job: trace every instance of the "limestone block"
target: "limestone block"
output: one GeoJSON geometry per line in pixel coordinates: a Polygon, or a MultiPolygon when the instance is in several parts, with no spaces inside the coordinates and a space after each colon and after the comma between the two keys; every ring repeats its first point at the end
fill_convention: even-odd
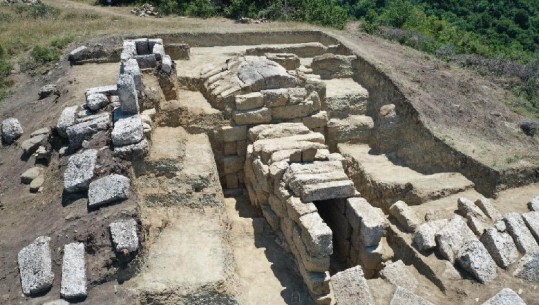
{"type": "Polygon", "coordinates": [[[330,256],[333,252],[332,231],[322,219],[318,213],[310,213],[300,217],[298,223],[301,228],[302,236],[306,246],[307,250],[311,255],[320,257],[325,256],[330,256]]]}
{"type": "Polygon", "coordinates": [[[344,78],[349,78],[353,76],[352,64],[352,60],[356,59],[356,56],[338,55],[327,53],[322,55],[314,57],[311,66],[313,73],[320,75],[321,79],[344,78]]]}
{"type": "Polygon", "coordinates": [[[246,140],[247,136],[247,130],[246,126],[224,126],[222,127],[221,128],[221,138],[222,136],[224,142],[230,142],[241,141],[246,140]]]}
{"type": "Polygon", "coordinates": [[[114,95],[118,95],[117,85],[110,85],[106,86],[102,86],[90,88],[85,91],[85,96],[87,96],[91,94],[95,94],[100,93],[104,94],[108,96],[114,95]]]}
{"type": "Polygon", "coordinates": [[[539,195],[528,202],[528,207],[530,211],[539,211],[539,195]]]}
{"type": "Polygon", "coordinates": [[[42,168],[38,167],[32,167],[24,172],[21,176],[21,183],[28,184],[29,184],[42,173],[42,168]]]}
{"type": "Polygon", "coordinates": [[[289,187],[296,195],[300,195],[305,187],[309,185],[315,184],[326,183],[334,181],[348,181],[348,176],[342,171],[333,171],[335,172],[330,172],[315,174],[307,174],[287,175],[285,182],[287,182],[289,187]]]}
{"type": "Polygon", "coordinates": [[[405,288],[411,290],[415,290],[419,284],[417,280],[412,273],[408,270],[406,265],[401,261],[403,260],[399,260],[388,264],[380,271],[380,277],[386,280],[392,284],[396,286],[405,288]]]}
{"type": "Polygon", "coordinates": [[[23,133],[23,129],[19,121],[15,118],[9,118],[2,121],[1,126],[2,135],[2,139],[5,144],[10,144],[12,143],[20,137],[23,133]]]}
{"type": "Polygon", "coordinates": [[[259,91],[263,94],[264,104],[268,107],[273,107],[284,106],[288,104],[289,98],[288,89],[284,88],[280,88],[282,89],[271,89],[259,91]]]}
{"type": "Polygon", "coordinates": [[[85,248],[83,243],[71,243],[64,246],[64,252],[62,270],[61,290],[60,293],[63,298],[68,299],[79,299],[87,296],[86,270],[85,261],[85,248]]]}
{"type": "Polygon", "coordinates": [[[334,274],[331,278],[336,305],[346,305],[350,304],[359,305],[374,305],[375,303],[370,291],[367,281],[364,276],[361,266],[356,266],[334,274]]]}
{"type": "Polygon", "coordinates": [[[127,199],[129,195],[130,189],[130,179],[121,175],[116,174],[112,174],[96,180],[90,183],[88,193],[88,200],[89,198],[88,206],[91,208],[95,208],[115,201],[127,199]]]}
{"type": "Polygon", "coordinates": [[[521,299],[519,295],[509,288],[504,288],[497,294],[496,295],[489,299],[484,303],[481,305],[526,305],[526,303],[521,299]]]}
{"type": "MultiPolygon", "coordinates": [[[[278,198],[278,197],[273,194],[270,194],[268,201],[269,205],[276,215],[281,218],[286,217],[287,213],[286,207],[285,203],[278,198]]],[[[296,218],[299,219],[299,218],[300,217],[296,218]]]]}
{"type": "Polygon", "coordinates": [[[472,231],[471,231],[462,217],[455,215],[443,228],[436,233],[435,238],[437,246],[441,256],[453,263],[457,257],[457,255],[466,242],[476,240],[478,240],[472,231]]]}
{"type": "Polygon", "coordinates": [[[249,125],[269,123],[272,121],[271,110],[265,107],[256,110],[244,111],[238,111],[234,112],[233,117],[235,123],[239,125],[249,125]]]}
{"type": "MultiPolygon", "coordinates": [[[[394,255],[393,251],[387,242],[387,238],[383,237],[378,244],[378,245],[370,247],[363,247],[359,249],[353,246],[351,251],[355,251],[354,256],[356,256],[356,263],[360,264],[363,266],[366,277],[370,278],[380,271],[382,267],[382,263],[387,261],[391,259],[394,255]]],[[[352,257],[352,252],[350,254],[352,257]]]]}
{"type": "Polygon", "coordinates": [[[522,217],[527,226],[532,234],[535,238],[537,240],[539,240],[539,212],[538,212],[533,211],[522,214],[522,217]]]}
{"type": "Polygon", "coordinates": [[[109,100],[107,96],[101,93],[96,93],[98,94],[91,94],[86,97],[86,107],[89,109],[93,111],[97,111],[109,104],[109,100]]]}
{"type": "Polygon", "coordinates": [[[389,210],[390,215],[395,218],[405,231],[413,233],[423,222],[417,215],[414,210],[407,205],[404,201],[398,201],[392,205],[389,210]]]}
{"type": "Polygon", "coordinates": [[[320,201],[341,198],[347,198],[355,195],[356,191],[355,187],[352,181],[348,180],[343,180],[339,181],[333,181],[314,184],[309,184],[302,188],[301,194],[301,198],[303,202],[320,201]]]}
{"type": "Polygon", "coordinates": [[[294,54],[290,53],[265,53],[264,55],[270,60],[277,62],[287,70],[294,70],[300,67],[300,60],[298,56],[294,54]]]}
{"type": "Polygon", "coordinates": [[[444,227],[449,221],[445,219],[438,220],[430,221],[420,225],[416,231],[414,235],[414,244],[419,251],[428,251],[434,249],[436,246],[436,242],[435,237],[436,233],[444,227]]]}
{"type": "Polygon", "coordinates": [[[363,198],[359,198],[348,198],[346,202],[346,216],[349,221],[353,231],[352,239],[360,241],[363,247],[377,246],[385,232],[385,228],[387,227],[387,221],[382,210],[371,205],[363,198]]]}
{"type": "Polygon", "coordinates": [[[64,190],[71,193],[80,191],[84,191],[88,189],[91,180],[94,176],[94,171],[96,163],[97,157],[97,150],[91,149],[78,154],[73,155],[69,158],[67,168],[64,174],[64,190]]]}
{"type": "Polygon", "coordinates": [[[139,106],[138,99],[135,82],[133,76],[129,74],[120,74],[118,78],[117,87],[122,112],[126,114],[138,114],[140,110],[139,106]]]}
{"type": "Polygon", "coordinates": [[[161,68],[161,69],[164,73],[169,74],[172,72],[173,64],[173,62],[170,56],[169,55],[165,55],[162,57],[161,68]]]}
{"type": "Polygon", "coordinates": [[[51,253],[49,244],[50,240],[50,237],[40,236],[34,240],[34,242],[20,250],[18,254],[18,263],[23,293],[29,296],[41,293],[52,287],[54,276],[52,269],[51,253]]]}
{"type": "Polygon", "coordinates": [[[328,116],[326,111],[321,111],[313,115],[305,117],[302,120],[303,124],[310,129],[322,128],[326,126],[328,122],[328,116]]]}
{"type": "Polygon", "coordinates": [[[130,253],[138,251],[139,245],[139,239],[137,233],[137,224],[136,220],[132,219],[127,220],[119,221],[111,223],[109,227],[115,251],[119,253],[126,251],[130,253]]]}
{"type": "Polygon", "coordinates": [[[281,123],[279,124],[267,124],[255,126],[249,129],[249,133],[248,137],[251,142],[254,142],[258,140],[269,139],[284,138],[298,135],[302,135],[311,133],[311,131],[304,125],[300,123],[281,123]]]}
{"type": "Polygon", "coordinates": [[[395,291],[391,300],[390,305],[434,305],[434,304],[427,300],[415,294],[409,290],[405,288],[401,287],[397,287],[395,291]]]}
{"type": "Polygon", "coordinates": [[[271,159],[272,155],[277,151],[290,150],[296,150],[305,151],[311,149],[324,149],[328,147],[324,144],[311,141],[289,139],[293,137],[288,138],[282,138],[278,141],[271,141],[270,143],[266,143],[258,145],[259,143],[255,141],[254,149],[255,147],[255,154],[260,157],[263,162],[268,163],[271,159]]]}
{"type": "Polygon", "coordinates": [[[515,244],[512,238],[509,234],[504,232],[500,232],[494,228],[490,228],[485,230],[484,234],[481,236],[480,240],[488,251],[498,266],[505,269],[506,268],[517,260],[519,256],[519,254],[515,244]]]}
{"type": "Polygon", "coordinates": [[[149,54],[145,55],[138,55],[134,56],[134,58],[137,62],[139,66],[140,69],[148,69],[155,68],[157,65],[157,56],[154,54],[149,54]]]}
{"type": "Polygon", "coordinates": [[[78,107],[76,106],[72,106],[70,107],[66,107],[62,112],[58,120],[56,127],[58,132],[61,137],[67,138],[67,136],[66,129],[74,124],[75,124],[75,120],[76,114],[78,107]]]}
{"type": "Polygon", "coordinates": [[[300,198],[294,196],[290,196],[285,203],[286,210],[289,218],[298,223],[301,217],[305,215],[317,212],[316,206],[311,202],[303,203],[300,198]]]}
{"type": "Polygon", "coordinates": [[[139,143],[144,137],[142,121],[139,115],[135,115],[131,116],[122,118],[115,122],[114,127],[111,134],[112,142],[115,147],[129,145],[139,143]]]}
{"type": "Polygon", "coordinates": [[[235,97],[235,101],[236,109],[239,110],[249,110],[259,108],[263,106],[264,104],[264,98],[262,93],[258,92],[255,92],[251,93],[242,95],[238,95],[235,97]]]}
{"type": "Polygon", "coordinates": [[[489,199],[483,197],[475,201],[476,206],[478,206],[484,214],[494,221],[496,221],[503,218],[502,214],[493,206],[489,199]]]}
{"type": "Polygon", "coordinates": [[[238,172],[242,171],[244,166],[244,159],[238,156],[227,156],[223,158],[224,174],[229,174],[238,172]]]}
{"type": "Polygon", "coordinates": [[[463,197],[459,197],[457,202],[458,204],[458,211],[464,216],[471,215],[478,218],[482,220],[486,220],[486,216],[483,212],[479,207],[475,205],[475,203],[468,199],[463,197]]]}
{"type": "Polygon", "coordinates": [[[158,61],[159,61],[166,55],[165,52],[164,46],[161,44],[155,44],[154,44],[152,49],[151,47],[152,55],[153,53],[158,61]]]}
{"type": "Polygon", "coordinates": [[[133,58],[132,58],[122,63],[121,72],[123,74],[131,75],[135,84],[135,88],[140,91],[143,90],[142,77],[142,75],[137,60],[133,58]]]}
{"type": "Polygon", "coordinates": [[[138,143],[119,147],[114,147],[114,152],[113,150],[114,155],[126,160],[139,160],[144,158],[149,152],[149,145],[148,140],[144,139],[138,143]]]}
{"type": "Polygon", "coordinates": [[[363,115],[352,115],[347,118],[343,119],[338,119],[336,118],[330,119],[327,125],[328,139],[333,139],[331,140],[340,143],[350,141],[363,142],[367,141],[371,133],[372,128],[374,127],[374,123],[371,117],[363,115]]]}
{"type": "Polygon", "coordinates": [[[273,211],[270,206],[266,204],[262,204],[261,207],[262,214],[272,229],[275,231],[279,230],[280,226],[280,221],[278,216],[273,211]]]}
{"type": "Polygon", "coordinates": [[[496,278],[496,264],[489,254],[487,250],[481,242],[477,240],[471,240],[464,243],[463,247],[459,251],[457,255],[457,261],[462,268],[473,275],[480,283],[486,283],[491,281],[496,278]]]}
{"type": "Polygon", "coordinates": [[[513,212],[508,214],[503,218],[506,224],[507,230],[513,238],[518,249],[522,254],[526,254],[535,252],[539,251],[539,246],[536,241],[532,234],[527,227],[521,215],[517,213],[513,212]]]}

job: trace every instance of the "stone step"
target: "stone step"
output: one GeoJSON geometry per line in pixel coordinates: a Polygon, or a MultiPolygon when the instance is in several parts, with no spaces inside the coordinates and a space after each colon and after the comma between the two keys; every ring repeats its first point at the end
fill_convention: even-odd
{"type": "Polygon", "coordinates": [[[138,176],[152,173],[156,175],[174,175],[175,172],[182,169],[181,159],[183,159],[185,155],[185,140],[187,137],[187,133],[182,127],[159,127],[152,130],[152,143],[149,154],[146,159],[135,166],[136,171],[138,176]]]}
{"type": "MultiPolygon", "coordinates": [[[[377,155],[371,154],[371,147],[366,144],[344,144],[338,144],[338,150],[346,159],[348,163],[348,174],[354,182],[359,192],[373,204],[387,211],[390,206],[398,200],[403,200],[409,205],[417,205],[458,193],[473,190],[474,184],[460,173],[439,173],[427,175],[417,172],[410,168],[396,164],[389,159],[385,154],[377,155]]],[[[474,199],[479,198],[481,194],[475,193],[474,199]]]]}
{"type": "Polygon", "coordinates": [[[368,91],[358,83],[351,78],[341,78],[337,79],[321,80],[326,86],[326,96],[322,103],[322,110],[326,110],[330,118],[345,118],[351,115],[362,115],[366,114],[369,95],[368,91]]]}

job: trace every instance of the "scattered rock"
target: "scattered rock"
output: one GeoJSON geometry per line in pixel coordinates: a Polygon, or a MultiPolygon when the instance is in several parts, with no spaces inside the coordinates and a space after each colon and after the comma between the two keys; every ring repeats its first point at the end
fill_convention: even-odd
{"type": "Polygon", "coordinates": [[[95,93],[97,94],[91,94],[86,97],[86,104],[87,108],[93,111],[97,111],[102,108],[109,104],[109,100],[107,96],[105,94],[99,93],[95,93]]]}
{"type": "Polygon", "coordinates": [[[9,118],[2,121],[1,132],[2,130],[2,139],[4,143],[9,145],[19,138],[23,133],[23,129],[21,125],[17,119],[15,118],[9,118]]]}
{"type": "Polygon", "coordinates": [[[110,230],[115,250],[118,253],[122,253],[125,249],[128,253],[137,252],[139,245],[139,239],[137,233],[137,222],[133,219],[123,221],[115,222],[110,224],[110,230]]]}
{"type": "Polygon", "coordinates": [[[509,288],[504,288],[497,294],[496,295],[489,299],[484,303],[481,305],[526,305],[526,303],[521,299],[519,295],[509,288]]]}
{"type": "Polygon", "coordinates": [[[87,58],[87,57],[90,53],[90,49],[85,46],[81,46],[70,52],[68,56],[68,60],[73,63],[75,63],[83,60],[87,58]]]}
{"type": "Polygon", "coordinates": [[[43,161],[48,163],[50,160],[52,153],[50,147],[41,145],[36,151],[35,153],[35,157],[37,161],[43,161]]]}
{"type": "Polygon", "coordinates": [[[527,227],[521,215],[515,212],[506,215],[504,219],[507,227],[507,230],[512,237],[519,251],[523,254],[533,253],[539,251],[539,246],[534,238],[532,234],[527,227]]]}
{"type": "Polygon", "coordinates": [[[49,84],[40,88],[38,95],[39,95],[39,99],[43,99],[48,97],[52,95],[60,96],[60,92],[56,85],[50,84],[49,84]]]}
{"type": "Polygon", "coordinates": [[[97,157],[97,150],[91,149],[78,154],[76,154],[70,157],[68,163],[67,168],[64,174],[64,190],[70,193],[87,190],[90,184],[91,179],[94,177],[94,171],[96,163],[97,157]]]}
{"type": "Polygon", "coordinates": [[[21,280],[22,289],[24,294],[29,296],[41,293],[52,287],[54,276],[52,269],[52,265],[51,254],[49,245],[50,237],[40,236],[31,244],[23,248],[18,254],[18,262],[21,280]]]}
{"type": "Polygon", "coordinates": [[[527,254],[522,257],[514,271],[513,275],[519,278],[521,278],[534,283],[539,283],[539,251],[531,254],[527,254]]]}
{"type": "Polygon", "coordinates": [[[113,174],[108,176],[101,178],[90,183],[88,193],[89,202],[88,204],[90,208],[93,208],[101,206],[105,204],[120,200],[127,199],[129,195],[130,189],[130,179],[121,175],[113,174]]]}
{"type": "Polygon", "coordinates": [[[34,179],[30,184],[30,192],[34,193],[38,192],[41,188],[45,180],[43,175],[40,175],[34,179]]]}
{"type": "Polygon", "coordinates": [[[42,173],[42,168],[38,167],[32,167],[24,172],[21,176],[21,183],[28,184],[29,184],[35,179],[42,173]]]}
{"type": "Polygon", "coordinates": [[[72,106],[70,107],[66,107],[62,112],[57,123],[56,127],[58,132],[62,137],[67,138],[67,134],[66,132],[67,128],[75,124],[76,115],[78,107],[79,106],[72,106]]]}
{"type": "Polygon", "coordinates": [[[148,3],[144,3],[140,7],[136,7],[131,10],[131,13],[137,16],[142,17],[160,17],[158,9],[152,5],[148,3]]]}
{"type": "Polygon", "coordinates": [[[364,276],[361,266],[356,266],[334,274],[331,278],[335,299],[337,305],[346,305],[350,304],[359,305],[374,305],[375,303],[370,291],[367,281],[364,276]]]}
{"type": "Polygon", "coordinates": [[[539,123],[532,121],[521,121],[519,125],[521,129],[526,135],[530,136],[534,136],[539,130],[539,123]]]}
{"type": "Polygon", "coordinates": [[[79,299],[87,296],[86,274],[85,259],[85,248],[83,243],[71,243],[64,246],[64,253],[62,269],[61,291],[60,292],[61,296],[66,299],[79,299]]]}
{"type": "Polygon", "coordinates": [[[470,240],[465,243],[458,253],[457,257],[457,261],[462,268],[470,273],[478,280],[482,283],[486,283],[496,278],[496,264],[489,254],[487,250],[479,240],[470,240]]]}
{"type": "Polygon", "coordinates": [[[128,117],[119,119],[114,125],[113,132],[112,130],[111,136],[114,147],[129,145],[138,143],[144,138],[142,121],[139,115],[135,115],[128,117]]]}
{"type": "Polygon", "coordinates": [[[495,228],[489,228],[491,229],[486,229],[480,240],[488,251],[499,267],[506,268],[517,260],[519,256],[519,254],[515,244],[512,238],[508,233],[499,231],[495,228]]]}
{"type": "Polygon", "coordinates": [[[448,223],[448,219],[441,219],[437,220],[434,220],[420,225],[416,231],[414,237],[414,243],[416,247],[419,251],[428,251],[436,247],[436,242],[435,237],[436,233],[444,227],[448,223]]]}
{"type": "Polygon", "coordinates": [[[27,156],[33,154],[44,141],[46,138],[47,140],[47,135],[38,135],[26,140],[21,143],[21,147],[23,150],[23,154],[27,156]]]}
{"type": "Polygon", "coordinates": [[[392,205],[389,210],[390,215],[396,219],[398,223],[402,226],[405,231],[410,232],[415,232],[418,227],[423,223],[417,215],[414,210],[409,207],[404,201],[398,201],[392,205]]]}
{"type": "Polygon", "coordinates": [[[50,133],[50,129],[49,127],[45,127],[37,130],[32,133],[31,133],[30,137],[34,137],[44,135],[48,135],[50,133]]]}

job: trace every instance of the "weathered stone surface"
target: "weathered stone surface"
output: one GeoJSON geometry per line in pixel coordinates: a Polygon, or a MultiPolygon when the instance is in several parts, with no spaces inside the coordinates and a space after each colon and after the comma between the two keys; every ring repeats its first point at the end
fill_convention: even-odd
{"type": "Polygon", "coordinates": [[[139,143],[144,137],[142,121],[139,115],[135,115],[131,116],[122,118],[115,122],[114,127],[111,134],[112,142],[115,147],[129,145],[139,143]]]}
{"type": "Polygon", "coordinates": [[[475,201],[475,204],[481,209],[484,214],[494,221],[496,221],[503,218],[502,214],[493,206],[489,199],[483,197],[475,201]]]}
{"type": "Polygon", "coordinates": [[[42,173],[42,168],[38,167],[32,167],[24,172],[21,176],[21,182],[25,184],[29,184],[30,183],[42,173]]]}
{"type": "Polygon", "coordinates": [[[313,115],[306,117],[305,116],[302,120],[303,124],[310,129],[322,128],[326,126],[328,122],[328,115],[326,111],[321,111],[313,115]]]}
{"type": "Polygon", "coordinates": [[[121,106],[122,112],[126,114],[138,114],[140,109],[139,106],[138,99],[135,82],[133,76],[126,74],[120,74],[118,78],[117,87],[118,94],[121,106]]]}
{"type": "Polygon", "coordinates": [[[97,111],[102,108],[109,104],[109,100],[108,100],[107,96],[101,93],[96,93],[98,94],[91,94],[87,96],[86,100],[86,104],[87,108],[93,111],[97,111]]]}
{"type": "Polygon", "coordinates": [[[136,90],[143,90],[142,76],[141,73],[137,60],[133,58],[130,59],[122,63],[122,67],[121,72],[132,76],[134,81],[136,90]]]}
{"type": "Polygon", "coordinates": [[[397,287],[395,291],[391,300],[390,305],[435,305],[429,301],[424,299],[405,288],[401,287],[397,287]]]}
{"type": "Polygon", "coordinates": [[[130,189],[130,179],[121,175],[115,174],[111,174],[113,175],[106,176],[90,183],[88,192],[89,204],[88,202],[89,207],[93,208],[97,207],[113,202],[120,200],[127,199],[129,195],[130,189]]]}
{"type": "Polygon", "coordinates": [[[347,118],[341,119],[334,118],[329,120],[327,126],[328,134],[328,138],[339,143],[349,141],[361,141],[359,142],[367,141],[370,135],[371,131],[374,126],[374,123],[371,117],[363,115],[352,115],[347,118]]]}
{"type": "Polygon", "coordinates": [[[278,124],[262,125],[255,126],[249,129],[249,134],[248,136],[250,141],[254,142],[258,140],[269,139],[283,138],[292,136],[308,134],[311,132],[306,126],[300,123],[282,123],[278,124]]]}
{"type": "Polygon", "coordinates": [[[25,295],[34,295],[43,292],[52,287],[54,276],[52,269],[52,265],[50,247],[49,248],[50,237],[39,236],[41,237],[36,238],[33,243],[23,248],[18,254],[18,261],[22,290],[25,295]]]}
{"type": "Polygon", "coordinates": [[[155,68],[157,65],[157,56],[154,54],[149,54],[145,55],[138,55],[134,56],[141,70],[142,69],[148,69],[155,68]]]}
{"type": "Polygon", "coordinates": [[[273,119],[278,120],[289,120],[303,118],[311,115],[319,111],[320,109],[314,101],[310,100],[306,100],[302,102],[297,104],[275,107],[271,108],[271,114],[273,119]]]}
{"type": "Polygon", "coordinates": [[[23,133],[23,129],[18,119],[14,118],[9,118],[2,121],[1,132],[2,130],[2,139],[5,144],[10,144],[12,143],[20,137],[23,133]]]}
{"type": "Polygon", "coordinates": [[[272,119],[271,110],[265,107],[259,109],[248,111],[236,111],[233,116],[234,122],[239,125],[244,125],[259,124],[270,123],[272,119]]]}
{"type": "Polygon", "coordinates": [[[526,305],[526,303],[521,299],[519,295],[509,288],[504,288],[497,294],[482,304],[483,305],[526,305]]]}
{"type": "Polygon", "coordinates": [[[87,296],[86,272],[85,259],[85,248],[83,243],[71,243],[64,246],[64,252],[62,270],[61,290],[60,293],[63,298],[68,299],[79,299],[87,296]]]}
{"type": "Polygon", "coordinates": [[[154,45],[151,51],[155,55],[156,59],[156,60],[160,61],[163,57],[164,55],[165,57],[165,52],[164,48],[162,44],[154,44],[154,45]]]}
{"type": "Polygon", "coordinates": [[[278,63],[282,66],[287,70],[294,70],[300,67],[300,60],[298,56],[294,54],[290,53],[265,53],[266,58],[267,58],[278,63]]]}
{"type": "Polygon", "coordinates": [[[334,55],[336,54],[327,53],[326,54],[314,57],[311,66],[314,74],[319,74],[322,79],[343,78],[348,78],[353,76],[352,62],[357,56],[334,55]]]}
{"type": "Polygon", "coordinates": [[[515,244],[512,238],[508,233],[504,232],[500,232],[495,228],[489,228],[491,229],[486,229],[480,240],[488,251],[498,266],[502,268],[506,268],[517,260],[519,256],[519,254],[515,244]]]}
{"type": "Polygon", "coordinates": [[[34,193],[39,192],[45,180],[43,175],[39,175],[39,176],[32,180],[32,181],[30,184],[30,192],[34,193]]]}
{"type": "Polygon", "coordinates": [[[398,201],[392,205],[389,210],[390,215],[395,218],[405,231],[410,232],[415,232],[418,226],[422,224],[423,222],[417,215],[414,210],[409,207],[404,201],[398,201]]]}
{"type": "Polygon", "coordinates": [[[264,104],[264,98],[261,92],[254,92],[252,93],[241,95],[237,95],[235,99],[235,101],[236,109],[241,110],[249,110],[259,108],[263,106],[264,104]]]}
{"type": "Polygon", "coordinates": [[[278,89],[271,89],[259,91],[263,94],[264,102],[267,108],[268,107],[272,107],[283,106],[287,104],[289,100],[289,92],[287,88],[282,88],[278,89]]]}
{"type": "Polygon", "coordinates": [[[521,258],[513,274],[514,276],[518,277],[534,283],[539,283],[539,252],[527,254],[521,258]]]}
{"type": "Polygon", "coordinates": [[[530,231],[532,233],[536,240],[539,240],[539,212],[538,212],[533,211],[522,214],[522,217],[530,231]]]}
{"type": "Polygon", "coordinates": [[[115,251],[119,253],[125,250],[131,253],[137,251],[139,246],[139,239],[137,233],[137,224],[136,220],[132,219],[127,220],[115,222],[110,224],[110,230],[115,251]]]}
{"type": "Polygon", "coordinates": [[[463,247],[459,251],[457,257],[457,261],[462,268],[472,274],[476,279],[482,283],[486,283],[491,281],[496,278],[496,264],[489,254],[487,250],[479,240],[471,240],[464,243],[463,247]]]}
{"type": "Polygon", "coordinates": [[[539,251],[539,246],[534,238],[532,234],[527,227],[521,215],[517,213],[513,212],[506,215],[504,218],[507,228],[507,230],[512,237],[519,251],[523,254],[527,254],[539,251]]]}
{"type": "Polygon", "coordinates": [[[483,221],[480,220],[476,217],[470,214],[469,213],[466,217],[468,225],[473,232],[478,236],[481,236],[483,233],[485,229],[486,225],[483,221]]]}
{"type": "Polygon", "coordinates": [[[224,174],[229,174],[237,172],[242,171],[244,166],[244,159],[238,156],[227,156],[223,158],[224,174]]]}
{"type": "Polygon", "coordinates": [[[383,212],[381,209],[374,207],[363,198],[354,197],[356,198],[348,198],[346,202],[346,216],[352,227],[354,232],[359,232],[359,236],[355,235],[352,236],[353,239],[358,238],[363,246],[369,247],[378,245],[385,232],[385,228],[387,227],[387,221],[383,212]]]}
{"type": "Polygon", "coordinates": [[[389,282],[394,285],[406,288],[412,290],[414,290],[418,285],[417,279],[411,274],[404,263],[400,260],[390,263],[383,268],[380,272],[381,277],[389,282]]]}
{"type": "Polygon", "coordinates": [[[302,230],[303,239],[309,253],[314,256],[330,256],[333,252],[332,231],[322,219],[318,213],[310,213],[300,217],[298,223],[302,230]]]}
{"type": "Polygon", "coordinates": [[[419,251],[427,251],[431,250],[436,247],[436,242],[435,237],[436,233],[444,227],[448,223],[448,219],[441,219],[437,220],[431,221],[420,225],[417,229],[414,236],[414,243],[416,247],[419,251]]]}
{"type": "Polygon", "coordinates": [[[60,92],[55,84],[49,84],[40,88],[39,93],[38,91],[39,99],[43,99],[49,96],[54,94],[55,95],[60,96],[60,92]]]}
{"type": "Polygon", "coordinates": [[[225,126],[221,128],[221,135],[223,139],[224,142],[231,142],[242,141],[246,139],[247,137],[247,130],[246,126],[225,126]]]}
{"type": "Polygon", "coordinates": [[[469,241],[478,240],[474,234],[469,228],[463,218],[457,215],[456,215],[439,231],[436,233],[435,238],[438,249],[442,257],[450,261],[450,262],[454,262],[456,258],[458,253],[465,243],[469,241]]]}
{"type": "Polygon", "coordinates": [[[111,119],[109,114],[105,112],[105,115],[98,115],[80,123],[75,124],[71,126],[67,127],[66,132],[69,142],[71,149],[77,149],[81,147],[84,140],[88,140],[99,131],[103,131],[108,129],[111,123],[111,119]]]}
{"type": "Polygon", "coordinates": [[[85,46],[80,46],[69,53],[68,58],[69,61],[72,62],[77,62],[86,59],[86,58],[90,53],[90,49],[85,46]]]}
{"type": "Polygon", "coordinates": [[[73,192],[84,191],[88,189],[90,182],[94,175],[94,171],[96,163],[97,155],[97,150],[91,149],[78,154],[72,155],[69,159],[68,163],[67,168],[64,174],[64,190],[71,193],[73,192]]]}
{"type": "Polygon", "coordinates": [[[102,86],[90,88],[85,91],[85,96],[87,96],[91,94],[101,93],[106,95],[108,96],[113,95],[117,95],[118,93],[117,89],[117,85],[109,85],[107,86],[102,86]]]}
{"type": "Polygon", "coordinates": [[[355,195],[356,191],[354,184],[351,180],[342,180],[338,181],[332,181],[306,185],[301,191],[301,198],[303,202],[321,201],[331,199],[343,198],[347,198],[355,195]]]}
{"type": "Polygon", "coordinates": [[[170,56],[168,55],[166,55],[162,57],[161,68],[162,71],[167,74],[170,74],[172,71],[173,66],[173,62],[170,56]]]}
{"type": "Polygon", "coordinates": [[[67,136],[66,129],[74,124],[75,124],[76,113],[78,108],[77,106],[72,106],[70,107],[66,107],[62,112],[59,118],[56,126],[58,132],[62,137],[67,138],[67,136]]]}
{"type": "Polygon", "coordinates": [[[317,212],[316,206],[311,202],[303,203],[299,197],[291,196],[286,200],[285,205],[287,213],[289,218],[298,223],[300,217],[304,215],[317,212]]]}
{"type": "Polygon", "coordinates": [[[331,278],[336,304],[337,305],[374,305],[375,303],[370,291],[367,281],[364,276],[361,266],[356,266],[334,274],[331,278]]]}
{"type": "Polygon", "coordinates": [[[44,135],[48,135],[50,133],[50,129],[49,127],[46,127],[38,129],[33,132],[32,132],[30,136],[33,137],[44,135]]]}
{"type": "Polygon", "coordinates": [[[539,195],[528,202],[528,207],[530,211],[539,211],[539,195]]]}
{"type": "Polygon", "coordinates": [[[475,203],[468,199],[463,197],[459,197],[457,202],[458,204],[458,211],[464,216],[471,215],[478,218],[482,220],[486,219],[486,216],[479,207],[475,205],[475,203]]]}
{"type": "Polygon", "coordinates": [[[43,303],[43,305],[67,305],[71,304],[66,301],[61,299],[56,300],[50,301],[43,303]]]}
{"type": "Polygon", "coordinates": [[[149,152],[149,144],[147,140],[143,138],[143,140],[135,144],[118,147],[114,147],[114,152],[113,150],[114,155],[126,160],[139,160],[144,158],[149,152]]]}
{"type": "Polygon", "coordinates": [[[150,48],[149,43],[147,38],[138,38],[140,39],[135,39],[134,41],[136,49],[136,54],[139,55],[145,55],[150,53],[150,48]]]}

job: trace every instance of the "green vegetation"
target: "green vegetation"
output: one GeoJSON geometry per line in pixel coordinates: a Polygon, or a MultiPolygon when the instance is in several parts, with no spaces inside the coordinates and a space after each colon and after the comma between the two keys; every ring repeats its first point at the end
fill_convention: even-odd
{"type": "Polygon", "coordinates": [[[9,75],[11,70],[11,66],[7,59],[6,53],[4,49],[0,45],[0,100],[7,96],[7,88],[8,86],[6,82],[6,79],[9,75]]]}

